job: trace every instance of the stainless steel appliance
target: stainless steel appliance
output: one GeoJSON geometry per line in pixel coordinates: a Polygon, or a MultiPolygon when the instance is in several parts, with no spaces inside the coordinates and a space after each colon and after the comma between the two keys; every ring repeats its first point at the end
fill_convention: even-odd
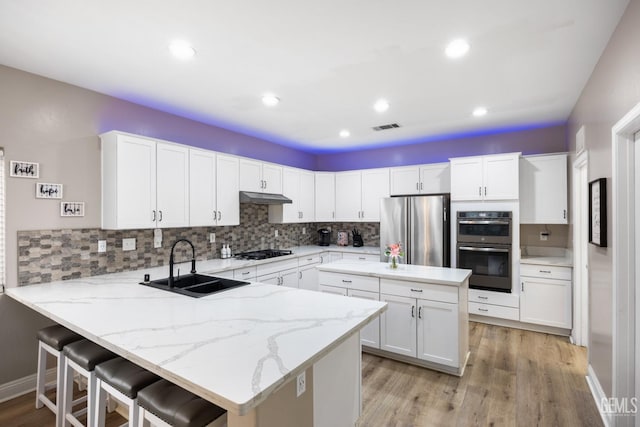
{"type": "Polygon", "coordinates": [[[264,250],[259,250],[246,252],[242,252],[235,255],[235,259],[259,260],[271,258],[293,254],[291,250],[285,250],[267,249],[264,250]]]}
{"type": "Polygon", "coordinates": [[[450,200],[448,195],[427,195],[423,196],[395,197],[381,199],[380,227],[381,261],[387,261],[384,252],[388,244],[401,243],[405,254],[400,260],[401,263],[421,265],[450,267],[450,231],[449,218],[450,200]]]}
{"type": "Polygon", "coordinates": [[[469,288],[511,293],[512,286],[512,213],[507,211],[475,211],[465,212],[459,211],[457,219],[457,267],[472,270],[472,274],[469,279],[469,288]]]}

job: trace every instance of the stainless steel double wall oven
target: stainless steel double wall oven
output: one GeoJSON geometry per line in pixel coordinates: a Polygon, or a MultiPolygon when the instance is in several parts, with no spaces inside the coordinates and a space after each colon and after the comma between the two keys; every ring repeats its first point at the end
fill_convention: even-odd
{"type": "Polygon", "coordinates": [[[472,270],[469,282],[469,288],[503,292],[512,292],[512,213],[508,211],[459,211],[457,217],[457,267],[472,270]]]}

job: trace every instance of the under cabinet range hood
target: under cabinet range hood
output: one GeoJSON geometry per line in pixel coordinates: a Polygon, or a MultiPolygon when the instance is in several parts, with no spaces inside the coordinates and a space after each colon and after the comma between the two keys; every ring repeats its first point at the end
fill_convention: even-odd
{"type": "Polygon", "coordinates": [[[292,200],[280,194],[265,193],[244,191],[240,191],[239,196],[240,203],[248,203],[259,204],[274,205],[291,204],[292,200]]]}

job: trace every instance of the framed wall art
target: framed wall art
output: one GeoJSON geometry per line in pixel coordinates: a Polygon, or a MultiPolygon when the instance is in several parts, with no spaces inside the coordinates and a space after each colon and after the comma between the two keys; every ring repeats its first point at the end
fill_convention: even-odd
{"type": "Polygon", "coordinates": [[[36,198],[47,199],[62,199],[63,195],[63,184],[47,183],[36,183],[36,198]]]}
{"type": "Polygon", "coordinates": [[[607,247],[607,217],[606,194],[606,178],[599,178],[589,183],[589,242],[600,247],[607,247]]]}
{"type": "Polygon", "coordinates": [[[60,207],[60,217],[80,217],[84,216],[85,206],[85,202],[61,202],[60,207]]]}
{"type": "Polygon", "coordinates": [[[39,163],[22,161],[15,161],[11,160],[10,163],[10,177],[29,178],[39,178],[39,163]]]}

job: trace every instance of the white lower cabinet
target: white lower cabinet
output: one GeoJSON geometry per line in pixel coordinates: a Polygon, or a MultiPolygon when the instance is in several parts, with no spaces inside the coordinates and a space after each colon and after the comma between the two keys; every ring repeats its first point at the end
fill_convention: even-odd
{"type": "Polygon", "coordinates": [[[366,254],[347,253],[343,253],[342,258],[343,259],[351,260],[356,261],[364,261],[379,262],[380,260],[380,255],[366,254]]]}
{"type": "Polygon", "coordinates": [[[298,282],[298,288],[303,289],[318,291],[318,271],[315,266],[319,264],[317,264],[313,264],[302,267],[299,267],[298,282]]]}
{"type": "Polygon", "coordinates": [[[255,266],[249,266],[251,267],[240,268],[233,270],[233,275],[234,279],[253,281],[255,281],[257,277],[257,270],[255,266]]]}
{"type": "Polygon", "coordinates": [[[520,322],[531,323],[567,329],[572,328],[572,293],[571,268],[567,267],[521,264],[520,322]]]}
{"type": "MultiPolygon", "coordinates": [[[[319,277],[319,291],[338,295],[375,300],[379,300],[379,280],[378,278],[329,272],[320,272],[319,277]]],[[[360,337],[362,345],[378,349],[380,346],[380,322],[379,317],[374,319],[361,330],[360,337]]]]}
{"type": "Polygon", "coordinates": [[[447,303],[394,295],[382,294],[381,300],[388,303],[388,309],[381,317],[381,349],[400,354],[445,365],[457,367],[459,362],[458,351],[458,341],[453,338],[457,336],[458,328],[458,304],[447,303]]]}
{"type": "Polygon", "coordinates": [[[294,288],[298,288],[298,274],[297,269],[288,269],[290,270],[281,271],[279,272],[257,277],[257,281],[259,282],[282,286],[285,286],[294,288]]]}

